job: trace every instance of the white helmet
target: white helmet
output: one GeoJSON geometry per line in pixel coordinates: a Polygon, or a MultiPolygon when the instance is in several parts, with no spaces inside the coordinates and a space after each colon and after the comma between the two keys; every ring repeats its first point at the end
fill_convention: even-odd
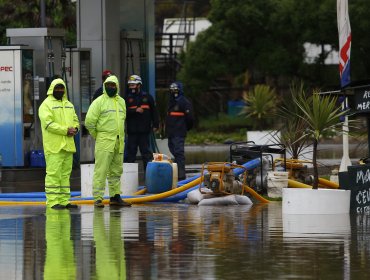
{"type": "Polygon", "coordinates": [[[179,89],[178,84],[174,83],[173,82],[170,86],[170,91],[179,91],[179,89]]]}
{"type": "Polygon", "coordinates": [[[128,84],[142,84],[142,80],[140,76],[136,75],[131,75],[128,80],[128,84]]]}

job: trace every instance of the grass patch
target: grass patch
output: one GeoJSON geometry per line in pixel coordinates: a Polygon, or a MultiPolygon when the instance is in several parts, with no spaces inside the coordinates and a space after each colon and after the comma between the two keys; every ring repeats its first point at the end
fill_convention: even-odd
{"type": "Polygon", "coordinates": [[[238,116],[230,116],[226,114],[218,114],[217,116],[213,116],[205,119],[201,119],[199,122],[197,130],[205,130],[213,132],[221,132],[223,133],[228,132],[232,132],[239,129],[243,128],[246,129],[251,127],[251,120],[244,117],[238,116]]]}

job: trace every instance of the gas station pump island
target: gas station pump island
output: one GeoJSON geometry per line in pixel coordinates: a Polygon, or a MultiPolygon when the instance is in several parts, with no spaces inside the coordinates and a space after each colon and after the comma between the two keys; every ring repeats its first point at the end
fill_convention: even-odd
{"type": "MultiPolygon", "coordinates": [[[[77,47],[66,47],[65,42],[65,33],[63,29],[43,27],[37,28],[7,28],[6,33],[8,45],[0,46],[0,134],[1,138],[0,155],[3,174],[0,186],[4,188],[7,178],[16,183],[21,171],[28,172],[32,170],[37,173],[35,167],[45,167],[45,163],[41,159],[43,154],[42,138],[38,112],[39,107],[45,98],[47,90],[52,80],[56,77],[60,77],[66,82],[68,98],[74,105],[81,125],[80,132],[75,137],[77,151],[74,157],[74,169],[79,169],[79,164],[93,162],[94,158],[94,142],[84,126],[84,118],[91,103],[95,88],[100,86],[102,70],[109,69],[119,78],[122,95],[126,90],[126,83],[128,75],[137,74],[142,76],[144,89],[154,96],[154,71],[155,67],[154,42],[154,4],[143,0],[135,1],[78,0],[77,4],[77,47]]],[[[42,191],[43,187],[44,168],[37,168],[42,171],[37,184],[42,191]]]]}
{"type": "Polygon", "coordinates": [[[21,46],[5,46],[0,48],[0,96],[1,100],[0,119],[0,124],[1,146],[0,151],[2,158],[2,166],[7,167],[12,167],[25,166],[25,162],[24,151],[29,150],[30,146],[31,130],[34,130],[35,114],[34,94],[33,83],[33,50],[27,47],[21,46]]]}
{"type": "MultiPolygon", "coordinates": [[[[43,167],[43,163],[36,157],[42,157],[42,138],[40,125],[37,112],[39,107],[46,96],[47,89],[54,77],[60,76],[66,81],[68,98],[74,103],[79,120],[83,123],[91,98],[90,71],[90,49],[76,49],[66,48],[64,44],[64,31],[60,29],[36,28],[26,28],[24,29],[7,29],[7,36],[11,45],[0,47],[0,53],[3,69],[0,73],[2,100],[0,132],[2,136],[2,144],[0,149],[4,167],[43,167]]],[[[93,146],[91,137],[84,130],[76,136],[77,153],[76,158],[79,162],[93,160],[93,146]]]]}

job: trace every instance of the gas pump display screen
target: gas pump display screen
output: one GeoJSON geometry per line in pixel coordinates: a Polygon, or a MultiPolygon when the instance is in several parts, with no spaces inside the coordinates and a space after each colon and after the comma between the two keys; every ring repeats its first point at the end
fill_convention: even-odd
{"type": "Polygon", "coordinates": [[[91,98],[90,81],[90,75],[89,77],[90,69],[90,52],[85,51],[87,52],[81,52],[80,61],[80,76],[81,98],[81,112],[83,113],[87,113],[89,107],[91,102],[90,103],[91,98]]]}

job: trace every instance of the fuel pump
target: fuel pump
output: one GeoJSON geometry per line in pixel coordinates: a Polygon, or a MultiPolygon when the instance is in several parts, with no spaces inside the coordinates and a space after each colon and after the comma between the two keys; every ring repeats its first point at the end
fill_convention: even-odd
{"type": "Polygon", "coordinates": [[[77,148],[76,161],[83,163],[94,161],[94,151],[95,143],[90,135],[84,125],[85,117],[92,100],[91,73],[91,50],[87,48],[66,48],[66,56],[64,64],[65,70],[65,78],[69,95],[69,99],[74,105],[77,114],[81,124],[80,129],[80,133],[77,134],[75,140],[77,148]]]}
{"type": "MultiPolygon", "coordinates": [[[[6,115],[12,125],[2,126],[1,131],[5,135],[9,135],[8,139],[9,143],[4,147],[7,151],[4,156],[4,166],[29,166],[28,155],[36,151],[42,151],[42,138],[40,125],[37,113],[39,107],[45,98],[48,87],[52,79],[56,76],[63,77],[63,68],[62,63],[65,56],[64,40],[65,32],[63,29],[48,28],[10,28],[5,31],[10,45],[2,47],[2,50],[14,49],[14,45],[19,45],[19,61],[14,60],[12,69],[15,79],[6,78],[7,71],[3,71],[3,85],[14,85],[14,101],[5,102],[2,99],[2,107],[1,112],[6,115]],[[27,47],[30,51],[25,51],[27,47]],[[28,52],[32,54],[26,56],[28,52]]],[[[7,55],[0,62],[6,62],[5,67],[11,57],[7,55]]],[[[8,87],[4,87],[4,94],[8,87]]]]}
{"type": "Polygon", "coordinates": [[[35,118],[35,111],[33,93],[33,80],[32,82],[34,61],[33,60],[33,50],[29,47],[17,45],[11,46],[0,46],[0,132],[1,138],[0,153],[2,156],[2,165],[5,167],[16,167],[23,166],[27,163],[26,156],[30,149],[31,145],[31,130],[34,124],[35,118]]]}
{"type": "MultiPolygon", "coordinates": [[[[130,31],[123,30],[121,33],[121,54],[122,58],[121,69],[121,75],[122,79],[121,81],[121,85],[127,85],[127,81],[130,75],[136,74],[140,76],[144,80],[143,87],[143,91],[148,91],[148,86],[146,74],[146,54],[144,44],[144,36],[143,32],[134,30],[130,31]]],[[[126,94],[127,88],[123,86],[124,94],[126,94]]]]}

